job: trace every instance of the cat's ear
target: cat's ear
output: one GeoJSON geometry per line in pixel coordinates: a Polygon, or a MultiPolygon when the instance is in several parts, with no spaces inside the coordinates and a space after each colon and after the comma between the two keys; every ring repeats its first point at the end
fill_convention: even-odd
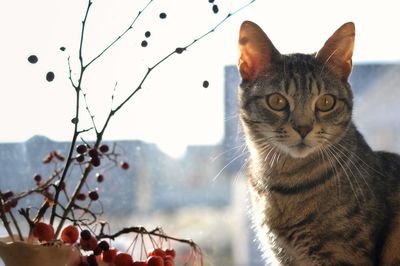
{"type": "Polygon", "coordinates": [[[268,71],[271,65],[271,61],[280,55],[267,36],[263,31],[258,25],[250,21],[246,21],[241,24],[239,35],[239,48],[240,54],[238,66],[242,79],[248,81],[254,81],[259,75],[264,74],[268,71]]]}
{"type": "Polygon", "coordinates": [[[328,67],[344,81],[347,81],[352,69],[352,58],[354,45],[355,33],[355,27],[352,22],[348,22],[341,26],[326,42],[322,49],[317,53],[316,58],[322,61],[325,67],[328,67]]]}

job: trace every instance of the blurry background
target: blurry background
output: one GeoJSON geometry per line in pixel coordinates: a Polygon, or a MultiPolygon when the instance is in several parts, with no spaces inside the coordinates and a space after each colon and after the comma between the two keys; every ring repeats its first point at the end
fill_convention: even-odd
{"type": "MultiPolygon", "coordinates": [[[[106,179],[99,187],[102,204],[114,230],[127,226],[142,224],[149,228],[161,225],[168,234],[184,238],[189,237],[198,242],[205,252],[207,265],[263,266],[254,242],[247,215],[248,207],[244,166],[246,153],[239,127],[236,111],[236,90],[239,80],[236,68],[238,28],[243,20],[252,20],[262,27],[281,53],[303,52],[307,53],[317,51],[334,31],[345,22],[354,21],[356,25],[356,44],[353,60],[355,64],[351,80],[355,94],[355,121],[373,148],[400,151],[399,130],[400,67],[399,5],[397,1],[336,1],[332,5],[319,1],[257,1],[226,21],[214,32],[191,47],[181,55],[175,55],[151,73],[140,92],[113,119],[105,135],[106,142],[117,142],[124,151],[124,158],[132,164],[127,172],[116,169],[105,173],[106,179]],[[203,81],[209,81],[209,87],[203,88],[203,81]]],[[[87,1],[64,1],[36,0],[8,1],[0,0],[0,75],[1,79],[0,94],[0,189],[21,192],[33,186],[32,175],[36,173],[49,174],[52,169],[41,164],[42,158],[51,150],[67,151],[73,128],[70,121],[74,114],[74,91],[69,84],[67,58],[71,56],[73,79],[76,75],[81,22],[87,1]],[[44,77],[49,70],[55,73],[54,82],[47,82],[44,77]],[[30,64],[26,59],[34,53],[40,60],[35,64],[30,64]]],[[[155,0],[141,16],[131,31],[88,70],[83,86],[90,107],[98,125],[102,124],[111,107],[111,97],[116,83],[114,106],[120,103],[138,84],[147,70],[175,48],[185,46],[211,29],[230,13],[245,5],[248,1],[210,1],[155,0]],[[145,48],[140,45],[143,39],[149,43],[145,48]],[[163,11],[167,16],[164,20],[158,16],[163,11]],[[213,12],[213,5],[218,5],[218,13],[213,12]],[[145,37],[145,31],[151,31],[151,37],[145,37]]],[[[86,62],[92,59],[128,27],[138,12],[148,1],[114,1],[94,0],[86,29],[83,55],[86,62]]],[[[91,127],[89,117],[82,108],[82,129],[91,127]]],[[[93,138],[93,131],[83,136],[88,142],[93,138]]],[[[39,198],[32,198],[27,204],[37,205],[39,198]]],[[[92,185],[97,186],[93,176],[92,185]]]]}

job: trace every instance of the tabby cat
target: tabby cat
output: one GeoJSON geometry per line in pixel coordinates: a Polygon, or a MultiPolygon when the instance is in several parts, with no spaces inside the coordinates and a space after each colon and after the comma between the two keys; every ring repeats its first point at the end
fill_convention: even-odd
{"type": "Polygon", "coordinates": [[[329,38],[321,50],[314,54],[281,55],[260,27],[246,20],[240,28],[239,45],[240,54],[239,69],[242,79],[238,94],[239,115],[250,154],[248,172],[253,221],[265,256],[273,260],[273,265],[400,265],[400,156],[389,152],[373,152],[352,122],[352,91],[348,79],[351,72],[355,32],[354,24],[350,22],[343,25],[329,38]]]}

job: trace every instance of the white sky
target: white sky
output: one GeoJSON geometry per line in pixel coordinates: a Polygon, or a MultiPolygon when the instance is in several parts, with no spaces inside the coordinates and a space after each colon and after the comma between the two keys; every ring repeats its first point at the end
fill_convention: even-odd
{"type": "MultiPolygon", "coordinates": [[[[313,52],[319,49],[330,35],[345,22],[354,21],[356,25],[356,46],[353,58],[355,62],[384,61],[400,61],[400,17],[398,13],[400,6],[399,1],[320,1],[316,0],[298,1],[258,1],[228,20],[217,31],[193,46],[188,52],[175,56],[154,70],[141,91],[113,119],[106,133],[106,139],[141,139],[159,144],[166,152],[179,153],[189,144],[214,144],[221,140],[223,133],[223,67],[228,64],[235,64],[237,60],[237,33],[242,20],[252,20],[263,28],[280,52],[313,52]],[[205,90],[202,86],[203,80],[209,80],[211,86],[205,90]]],[[[74,92],[68,81],[67,55],[71,55],[74,69],[77,69],[77,52],[81,23],[87,2],[83,0],[28,0],[10,1],[0,0],[0,75],[1,79],[0,118],[1,124],[0,141],[23,141],[36,134],[45,135],[55,140],[69,140],[72,135],[72,125],[70,121],[74,114],[74,92]],[[55,82],[45,82],[46,71],[54,71],[56,75],[55,82]],[[40,57],[37,64],[29,64],[26,59],[31,53],[40,57]],[[59,46],[67,46],[67,52],[60,52],[59,46]]],[[[147,67],[152,65],[177,46],[184,46],[211,28],[230,12],[247,2],[242,0],[223,1],[215,0],[221,10],[216,16],[207,0],[155,0],[130,32],[100,60],[93,64],[87,73],[84,86],[92,113],[96,115],[97,124],[101,126],[110,108],[110,99],[115,83],[118,82],[115,104],[120,103],[138,84],[147,67]],[[148,29],[152,34],[147,48],[139,47],[148,29]],[[160,12],[167,12],[167,19],[162,20],[157,17],[160,12]]],[[[148,0],[113,0],[94,0],[88,22],[84,50],[86,62],[94,56],[126,29],[141,7],[146,4],[148,0]]],[[[84,128],[91,126],[84,111],[81,120],[84,128]]]]}

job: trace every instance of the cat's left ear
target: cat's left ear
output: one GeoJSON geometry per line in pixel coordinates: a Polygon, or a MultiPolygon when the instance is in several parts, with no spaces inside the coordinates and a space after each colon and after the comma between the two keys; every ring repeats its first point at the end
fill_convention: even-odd
{"type": "Polygon", "coordinates": [[[355,32],[355,28],[354,23],[348,22],[341,26],[326,42],[322,49],[317,53],[316,58],[320,60],[324,63],[324,66],[328,67],[337,75],[344,81],[347,81],[352,69],[352,58],[354,46],[355,32]]]}
{"type": "Polygon", "coordinates": [[[262,29],[256,24],[250,21],[246,21],[241,24],[239,35],[239,48],[240,54],[238,67],[243,80],[249,81],[253,81],[261,75],[267,73],[271,66],[274,60],[280,57],[280,54],[262,29]]]}

